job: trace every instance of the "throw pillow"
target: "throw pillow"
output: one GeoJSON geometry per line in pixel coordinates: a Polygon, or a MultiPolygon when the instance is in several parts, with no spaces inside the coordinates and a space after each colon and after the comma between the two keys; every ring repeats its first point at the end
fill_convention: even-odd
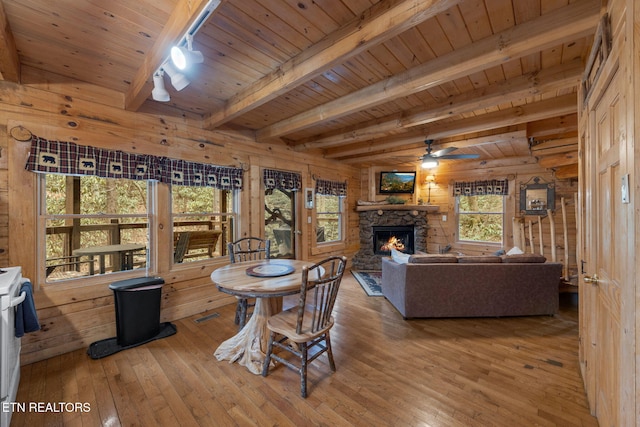
{"type": "Polygon", "coordinates": [[[394,261],[399,264],[404,264],[408,263],[410,255],[408,254],[403,253],[393,248],[391,250],[391,256],[394,261]]]}
{"type": "Polygon", "coordinates": [[[507,255],[511,255],[522,254],[524,253],[521,249],[517,247],[513,247],[513,248],[509,250],[506,254],[507,255]]]}

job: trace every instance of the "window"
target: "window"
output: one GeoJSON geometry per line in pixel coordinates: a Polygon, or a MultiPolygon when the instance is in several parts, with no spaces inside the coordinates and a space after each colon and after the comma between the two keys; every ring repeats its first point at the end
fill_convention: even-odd
{"type": "Polygon", "coordinates": [[[212,187],[197,187],[173,185],[171,189],[174,242],[174,263],[182,263],[196,261],[225,255],[227,242],[233,241],[234,203],[233,199],[234,191],[216,189],[212,187]]]}
{"type": "Polygon", "coordinates": [[[500,195],[476,195],[470,196],[458,195],[457,200],[458,224],[458,239],[462,241],[492,243],[502,243],[503,239],[503,229],[504,197],[500,195]]]}
{"type": "Polygon", "coordinates": [[[146,269],[148,264],[149,238],[149,185],[147,181],[137,181],[124,179],[102,178],[94,176],[74,176],[54,174],[42,174],[39,181],[40,189],[40,202],[39,221],[44,239],[45,277],[48,282],[135,269],[146,269]]]}
{"type": "Polygon", "coordinates": [[[343,237],[343,196],[328,195],[316,194],[315,204],[316,208],[316,240],[318,243],[342,241],[343,237]]]}

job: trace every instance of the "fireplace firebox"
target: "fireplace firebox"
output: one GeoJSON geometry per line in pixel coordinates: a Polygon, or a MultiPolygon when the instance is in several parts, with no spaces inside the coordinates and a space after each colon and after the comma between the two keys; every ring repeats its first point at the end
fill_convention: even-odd
{"type": "Polygon", "coordinates": [[[374,253],[377,255],[391,255],[391,249],[395,249],[401,252],[410,254],[414,254],[414,226],[401,226],[396,225],[392,226],[373,226],[373,241],[374,253]]]}

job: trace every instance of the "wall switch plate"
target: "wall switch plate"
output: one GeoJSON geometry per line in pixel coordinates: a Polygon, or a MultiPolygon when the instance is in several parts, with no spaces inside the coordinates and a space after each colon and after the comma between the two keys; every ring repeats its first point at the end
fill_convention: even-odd
{"type": "Polygon", "coordinates": [[[442,215],[442,222],[446,222],[447,220],[447,215],[442,215]]]}
{"type": "Polygon", "coordinates": [[[310,224],[311,224],[312,220],[312,218],[313,217],[309,216],[307,218],[307,223],[310,224]]]}

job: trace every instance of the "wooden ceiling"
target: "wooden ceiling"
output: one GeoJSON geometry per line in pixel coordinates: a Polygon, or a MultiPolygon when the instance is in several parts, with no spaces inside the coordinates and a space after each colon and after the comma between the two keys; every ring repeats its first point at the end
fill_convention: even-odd
{"type": "Polygon", "coordinates": [[[455,145],[456,153],[479,154],[482,162],[508,158],[516,162],[531,158],[560,174],[577,174],[577,92],[599,20],[601,0],[222,0],[194,37],[193,48],[204,53],[205,61],[184,72],[192,83],[181,91],[174,90],[165,75],[165,83],[172,99],[165,103],[151,100],[152,74],[168,57],[170,46],[181,39],[198,13],[207,5],[207,0],[0,0],[0,71],[3,80],[26,83],[44,76],[49,80],[86,82],[117,94],[121,108],[132,111],[185,117],[197,120],[204,128],[239,131],[255,135],[256,141],[271,144],[280,143],[354,165],[416,165],[424,149],[424,138],[435,139],[434,150],[455,145]]]}

